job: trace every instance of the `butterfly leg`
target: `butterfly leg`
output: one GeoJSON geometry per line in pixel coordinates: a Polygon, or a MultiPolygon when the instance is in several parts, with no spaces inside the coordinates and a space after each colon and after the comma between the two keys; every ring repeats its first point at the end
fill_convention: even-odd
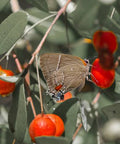
{"type": "MultiPolygon", "coordinates": [[[[90,71],[88,74],[88,75],[92,75],[92,76],[96,81],[97,83],[98,81],[90,71]]],[[[94,83],[91,79],[90,80],[88,76],[86,76],[86,80],[90,82],[94,83]]]]}

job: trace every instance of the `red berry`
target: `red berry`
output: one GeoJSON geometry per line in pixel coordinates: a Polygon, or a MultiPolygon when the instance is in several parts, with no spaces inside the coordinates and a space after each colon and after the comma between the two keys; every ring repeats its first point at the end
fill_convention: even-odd
{"type": "Polygon", "coordinates": [[[104,69],[101,67],[99,58],[97,58],[93,63],[91,71],[91,77],[93,82],[98,86],[102,88],[107,88],[111,86],[113,84],[115,76],[115,70],[113,69],[108,70],[104,69]]]}
{"type": "Polygon", "coordinates": [[[117,43],[117,39],[115,35],[112,31],[96,31],[93,36],[93,44],[96,49],[98,52],[102,49],[107,49],[109,52],[114,53],[117,48],[118,44],[117,43]]]}
{"type": "MultiPolygon", "coordinates": [[[[15,83],[5,82],[7,81],[0,80],[0,96],[1,94],[3,98],[4,97],[10,93],[14,91],[15,87],[15,83]]],[[[0,76],[12,76],[15,74],[10,70],[2,69],[1,65],[0,68],[0,76]]]]}
{"type": "Polygon", "coordinates": [[[34,143],[35,141],[35,137],[44,136],[54,136],[56,132],[56,127],[54,123],[48,116],[49,115],[43,114],[44,115],[38,114],[33,120],[30,124],[29,129],[29,133],[31,138],[34,143]]]}
{"type": "Polygon", "coordinates": [[[61,136],[63,134],[64,130],[64,123],[62,119],[57,115],[53,114],[47,114],[48,117],[52,120],[56,127],[56,131],[55,136],[61,136]]]}
{"type": "Polygon", "coordinates": [[[113,69],[114,67],[114,58],[112,53],[107,50],[102,50],[102,48],[100,52],[99,50],[98,56],[100,61],[101,66],[105,69],[113,69]]]}

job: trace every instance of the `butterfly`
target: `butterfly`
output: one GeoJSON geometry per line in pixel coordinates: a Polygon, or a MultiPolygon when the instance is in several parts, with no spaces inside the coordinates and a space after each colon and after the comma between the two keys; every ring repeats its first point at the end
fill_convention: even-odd
{"type": "Polygon", "coordinates": [[[89,62],[88,60],[84,60],[76,56],[68,55],[70,54],[54,53],[47,53],[40,56],[40,66],[44,77],[47,83],[48,89],[49,94],[54,98],[57,100],[65,99],[64,98],[64,94],[67,92],[79,87],[80,90],[84,87],[85,83],[85,79],[88,79],[89,71],[89,62]]]}

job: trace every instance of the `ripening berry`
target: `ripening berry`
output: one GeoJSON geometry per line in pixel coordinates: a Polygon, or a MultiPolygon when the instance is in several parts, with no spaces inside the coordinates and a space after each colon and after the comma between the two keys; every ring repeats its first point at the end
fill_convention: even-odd
{"type": "Polygon", "coordinates": [[[112,31],[96,31],[93,36],[93,44],[97,52],[98,50],[98,52],[102,50],[100,49],[104,49],[107,50],[111,53],[113,54],[116,50],[118,45],[116,36],[115,35],[112,31]]]}
{"type": "Polygon", "coordinates": [[[113,69],[108,70],[104,69],[101,67],[99,58],[97,58],[93,63],[91,70],[91,77],[93,82],[99,87],[103,88],[107,88],[111,86],[113,84],[115,76],[115,70],[113,69]]]}
{"type": "Polygon", "coordinates": [[[35,137],[44,136],[54,136],[56,132],[56,127],[53,121],[45,114],[41,115],[42,114],[38,114],[32,121],[30,124],[29,129],[29,133],[31,138],[34,143],[35,141],[35,137]]]}
{"type": "MultiPolygon", "coordinates": [[[[3,98],[4,97],[14,91],[15,87],[15,83],[8,82],[1,80],[0,81],[0,94],[3,98]]],[[[10,70],[2,69],[1,65],[0,68],[0,76],[14,76],[14,73],[10,70]]]]}
{"type": "Polygon", "coordinates": [[[64,122],[63,121],[58,115],[54,114],[47,114],[48,117],[52,120],[56,127],[56,132],[54,136],[61,136],[63,134],[64,130],[64,122]]]}

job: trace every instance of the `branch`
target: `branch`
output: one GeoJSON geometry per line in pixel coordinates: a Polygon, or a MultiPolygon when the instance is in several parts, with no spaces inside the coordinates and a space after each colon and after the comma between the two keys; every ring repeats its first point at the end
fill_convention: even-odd
{"type": "Polygon", "coordinates": [[[19,11],[21,8],[20,8],[18,0],[11,0],[10,2],[12,11],[15,12],[19,11]]]}
{"type": "Polygon", "coordinates": [[[32,55],[32,58],[30,60],[28,65],[31,65],[32,64],[34,60],[36,55],[38,54],[42,47],[49,33],[54,25],[58,19],[65,11],[67,7],[71,0],[68,0],[64,7],[59,10],[55,18],[46,32],[38,46],[32,55]]]}

